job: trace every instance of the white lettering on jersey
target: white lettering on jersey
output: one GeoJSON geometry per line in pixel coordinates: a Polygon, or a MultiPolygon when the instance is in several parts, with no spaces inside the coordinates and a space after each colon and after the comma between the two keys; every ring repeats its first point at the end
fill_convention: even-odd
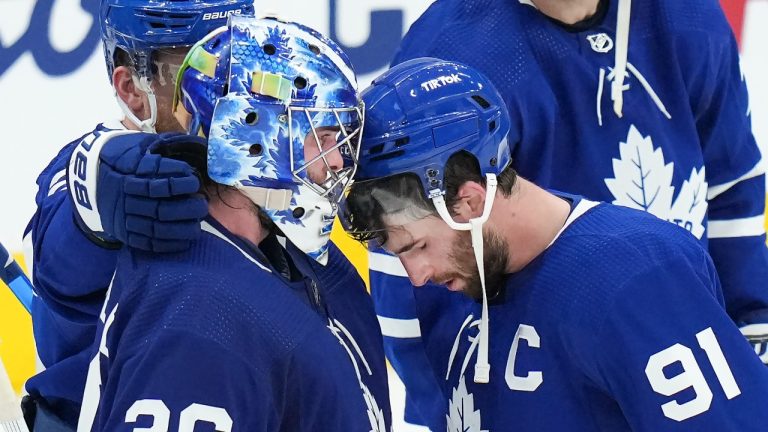
{"type": "Polygon", "coordinates": [[[530,371],[524,376],[515,375],[515,363],[520,341],[521,339],[525,340],[530,348],[540,348],[540,338],[535,328],[525,324],[520,324],[515,335],[511,346],[505,371],[505,379],[508,386],[511,390],[531,392],[535,391],[543,382],[543,373],[540,371],[530,371]]]}
{"type": "Polygon", "coordinates": [[[614,197],[613,204],[646,211],[662,219],[669,221],[685,228],[698,238],[702,238],[705,231],[703,223],[708,207],[706,198],[708,188],[704,165],[699,169],[693,168],[688,180],[684,180],[673,203],[675,188],[673,182],[674,162],[665,163],[663,148],[654,148],[651,136],[645,137],[632,125],[629,130],[627,141],[619,143],[620,159],[613,159],[614,178],[606,178],[604,182],[614,197]]]}
{"type": "Polygon", "coordinates": [[[76,210],[81,219],[89,229],[95,232],[103,232],[97,201],[97,194],[99,155],[102,148],[111,138],[131,133],[137,133],[137,131],[121,130],[114,130],[100,131],[96,130],[80,141],[70,157],[67,176],[68,186],[76,210]]]}
{"type": "MultiPolygon", "coordinates": [[[[201,422],[212,423],[217,432],[231,432],[233,427],[233,421],[227,411],[223,408],[193,403],[180,412],[178,432],[194,432],[196,423],[201,422]]],[[[163,400],[151,399],[136,400],[127,411],[125,417],[125,424],[135,423],[140,417],[147,416],[152,417],[152,426],[148,428],[134,428],[132,432],[169,432],[169,428],[171,412],[163,400]]]]}
{"type": "Polygon", "coordinates": [[[168,432],[171,414],[169,409],[162,400],[150,399],[136,400],[127,411],[125,417],[125,423],[129,424],[134,423],[142,416],[147,416],[152,417],[152,423],[151,427],[143,428],[134,428],[133,431],[150,432],[168,432]]]}
{"type": "MultiPolygon", "coordinates": [[[[666,417],[679,422],[686,420],[709,410],[713,398],[713,394],[691,349],[678,343],[650,356],[645,369],[645,373],[651,386],[654,391],[665,396],[672,396],[690,388],[695,392],[696,397],[683,403],[673,400],[661,405],[662,411],[666,417]],[[682,367],[682,372],[672,377],[667,377],[664,372],[665,368],[678,362],[682,367]]],[[[740,390],[711,327],[709,327],[696,334],[699,345],[704,351],[726,397],[730,400],[741,394],[740,390]]]]}

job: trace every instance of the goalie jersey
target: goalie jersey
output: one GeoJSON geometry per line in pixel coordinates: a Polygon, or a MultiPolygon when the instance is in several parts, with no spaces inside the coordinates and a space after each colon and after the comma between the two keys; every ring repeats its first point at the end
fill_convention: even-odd
{"type": "Polygon", "coordinates": [[[564,230],[552,245],[521,271],[507,276],[501,293],[492,302],[489,311],[489,340],[490,384],[473,383],[473,358],[481,306],[472,302],[465,310],[463,323],[451,337],[455,353],[446,357],[447,374],[440,380],[448,397],[447,431],[650,431],[763,431],[768,418],[764,405],[768,394],[768,372],[723,309],[722,294],[714,266],[706,251],[685,231],[640,211],[576,199],[564,230]]]}
{"type": "MultiPolygon", "coordinates": [[[[463,62],[483,72],[495,83],[508,105],[511,118],[509,141],[515,170],[542,187],[582,194],[590,199],[644,210],[690,231],[709,251],[721,281],[727,312],[738,325],[768,321],[768,255],[764,229],[765,179],[760,153],[751,131],[750,107],[744,77],[740,69],[737,44],[716,0],[645,0],[632,2],[629,24],[629,39],[621,118],[615,112],[610,90],[614,80],[618,0],[602,0],[594,17],[569,27],[540,13],[530,1],[482,0],[438,0],[415,22],[404,39],[393,63],[426,56],[463,62]]],[[[381,321],[388,357],[408,388],[407,420],[444,430],[444,410],[431,397],[441,380],[440,373],[419,373],[442,362],[451,345],[436,328],[458,327],[453,311],[468,307],[469,301],[440,287],[427,286],[414,291],[396,259],[374,251],[370,258],[372,295],[381,321]]]]}
{"type": "Polygon", "coordinates": [[[207,424],[220,431],[387,431],[391,428],[385,361],[373,308],[361,279],[336,247],[331,247],[328,267],[319,266],[294,247],[271,234],[257,247],[231,234],[211,217],[202,222],[203,234],[186,253],[154,255],[126,249],[119,255],[116,273],[101,316],[93,359],[90,365],[78,430],[119,432],[147,428],[162,430],[193,430],[196,424],[207,424]]]}

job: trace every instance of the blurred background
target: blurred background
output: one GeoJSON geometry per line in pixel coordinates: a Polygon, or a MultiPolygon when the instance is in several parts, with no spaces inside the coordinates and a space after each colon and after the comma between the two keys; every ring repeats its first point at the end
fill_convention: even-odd
{"type": "MultiPolygon", "coordinates": [[[[35,178],[62,146],[90,130],[99,122],[120,117],[107,77],[99,36],[98,13],[99,0],[0,0],[0,241],[22,262],[22,233],[34,210],[35,178]]],[[[352,58],[362,88],[387,67],[403,34],[433,0],[256,0],[256,12],[273,12],[285,19],[299,21],[316,29],[338,42],[352,58]]],[[[741,46],[742,64],[750,90],[754,133],[764,153],[768,143],[768,0],[720,0],[741,46]]],[[[29,316],[5,287],[0,285],[0,354],[17,392],[35,369],[35,358],[29,316]]],[[[341,242],[355,264],[365,274],[367,266],[365,252],[337,232],[334,238],[341,242]]]]}

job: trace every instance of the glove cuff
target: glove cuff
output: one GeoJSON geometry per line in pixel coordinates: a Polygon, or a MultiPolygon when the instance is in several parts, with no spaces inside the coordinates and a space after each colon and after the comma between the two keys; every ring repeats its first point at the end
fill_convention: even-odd
{"type": "Polygon", "coordinates": [[[84,223],[76,212],[74,212],[73,217],[75,224],[89,241],[102,248],[112,250],[120,249],[123,245],[119,240],[106,234],[105,232],[101,232],[97,233],[90,230],[84,223]]]}
{"type": "Polygon", "coordinates": [[[104,131],[98,134],[91,134],[81,140],[72,153],[67,170],[67,180],[69,192],[79,220],[86,229],[92,233],[102,233],[104,230],[102,225],[97,202],[97,194],[98,172],[100,160],[99,155],[105,144],[113,137],[137,132],[127,130],[104,131]]]}

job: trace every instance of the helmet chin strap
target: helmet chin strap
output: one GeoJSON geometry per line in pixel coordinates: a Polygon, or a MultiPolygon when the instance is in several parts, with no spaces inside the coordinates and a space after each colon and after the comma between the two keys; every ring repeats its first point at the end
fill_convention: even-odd
{"type": "Polygon", "coordinates": [[[132,78],[135,86],[144,91],[147,95],[150,106],[150,117],[144,120],[140,120],[119,96],[115,88],[115,95],[118,104],[126,117],[143,132],[152,133],[156,133],[155,126],[157,118],[157,106],[156,97],[149,83],[149,79],[146,77],[138,77],[134,75],[132,78]]]}
{"type": "Polygon", "coordinates": [[[489,325],[487,291],[485,281],[482,225],[488,220],[496,194],[497,182],[496,175],[488,173],[486,177],[486,197],[482,215],[479,217],[470,219],[468,223],[459,223],[454,221],[447,209],[443,194],[432,198],[439,215],[452,229],[462,231],[470,231],[473,249],[481,283],[483,299],[481,320],[479,331],[478,353],[475,365],[474,383],[489,383],[490,365],[488,361],[488,329],[489,325]]]}
{"type": "Polygon", "coordinates": [[[615,52],[614,78],[611,88],[611,98],[613,101],[614,112],[620,119],[623,114],[623,93],[629,87],[624,85],[624,81],[627,69],[628,42],[629,36],[629,25],[631,9],[631,0],[619,0],[618,7],[615,52]]]}

